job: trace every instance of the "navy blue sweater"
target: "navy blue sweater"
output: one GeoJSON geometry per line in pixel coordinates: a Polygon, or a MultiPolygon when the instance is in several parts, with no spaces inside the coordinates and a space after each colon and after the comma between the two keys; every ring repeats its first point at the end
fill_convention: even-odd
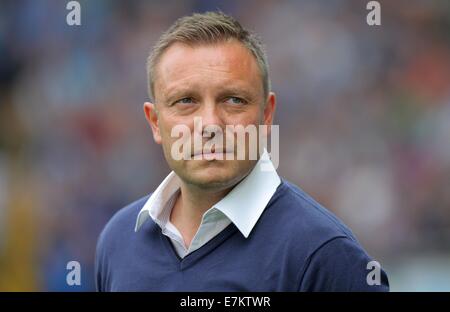
{"type": "Polygon", "coordinates": [[[177,255],[168,237],[163,235],[159,227],[150,218],[138,232],[134,232],[137,215],[148,198],[144,197],[117,212],[102,231],[97,244],[96,263],[96,282],[98,291],[389,291],[387,276],[384,271],[380,271],[380,285],[368,285],[367,276],[372,270],[367,269],[367,264],[372,260],[362,248],[347,227],[331,213],[297,187],[283,179],[248,238],[244,237],[233,223],[199,249],[181,259],[177,255]]]}

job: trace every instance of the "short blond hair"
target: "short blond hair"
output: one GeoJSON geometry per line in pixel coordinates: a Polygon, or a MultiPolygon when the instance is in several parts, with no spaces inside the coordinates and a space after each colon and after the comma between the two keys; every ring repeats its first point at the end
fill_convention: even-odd
{"type": "Polygon", "coordinates": [[[257,35],[246,29],[234,18],[221,12],[207,12],[200,14],[198,13],[180,18],[166,31],[162,35],[152,49],[148,57],[147,62],[148,93],[150,98],[154,100],[154,83],[156,76],[156,67],[162,55],[171,45],[178,42],[190,45],[201,44],[212,44],[234,39],[243,44],[252,54],[255,58],[261,73],[264,95],[266,99],[270,90],[270,81],[268,73],[268,65],[266,53],[263,44],[257,35]]]}

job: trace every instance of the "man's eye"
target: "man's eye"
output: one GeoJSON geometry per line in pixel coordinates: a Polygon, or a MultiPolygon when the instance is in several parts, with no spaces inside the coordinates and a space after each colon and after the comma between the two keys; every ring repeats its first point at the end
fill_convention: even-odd
{"type": "Polygon", "coordinates": [[[175,102],[176,105],[178,103],[183,104],[189,104],[193,103],[193,99],[189,97],[185,97],[187,98],[183,98],[175,102]]]}
{"type": "Polygon", "coordinates": [[[244,104],[245,102],[244,100],[238,97],[231,97],[227,98],[226,102],[233,104],[244,104]]]}

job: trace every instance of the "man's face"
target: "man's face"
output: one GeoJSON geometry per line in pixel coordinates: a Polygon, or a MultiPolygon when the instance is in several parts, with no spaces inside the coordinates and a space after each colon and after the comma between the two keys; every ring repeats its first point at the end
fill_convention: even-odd
{"type": "MultiPolygon", "coordinates": [[[[200,117],[203,129],[197,134],[202,137],[202,131],[207,125],[215,125],[223,130],[223,143],[216,147],[215,153],[226,152],[226,141],[231,139],[231,134],[226,132],[226,125],[241,125],[245,127],[249,125],[271,124],[275,105],[275,97],[272,93],[265,99],[260,71],[254,56],[238,41],[231,41],[216,44],[189,46],[176,42],[164,52],[157,66],[157,76],[154,86],[155,103],[144,103],[144,109],[147,119],[152,127],[154,138],[157,143],[162,145],[165,157],[171,169],[186,183],[205,189],[225,189],[233,186],[248,174],[257,161],[248,158],[248,147],[247,143],[245,160],[236,160],[236,137],[234,137],[234,160],[220,159],[206,160],[206,156],[201,159],[175,160],[171,153],[173,143],[180,138],[171,136],[172,129],[179,124],[189,127],[193,142],[195,131],[199,132],[198,127],[194,127],[194,117],[200,117]]],[[[191,143],[192,156],[199,152],[191,143]]],[[[209,138],[202,138],[203,145],[209,138]]]]}

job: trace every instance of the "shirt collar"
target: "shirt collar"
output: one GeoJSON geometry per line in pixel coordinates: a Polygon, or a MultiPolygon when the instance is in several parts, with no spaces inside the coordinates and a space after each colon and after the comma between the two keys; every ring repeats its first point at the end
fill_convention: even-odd
{"type": "MultiPolygon", "coordinates": [[[[266,150],[265,150],[251,172],[223,198],[210,209],[216,208],[232,221],[243,235],[247,238],[272,197],[281,181],[274,167],[266,150]]],[[[167,202],[174,193],[179,189],[181,182],[178,176],[172,171],[163,181],[147,201],[139,213],[136,222],[135,231],[137,231],[150,216],[160,227],[164,226],[159,218],[167,202]]]]}
{"type": "Polygon", "coordinates": [[[137,232],[144,222],[150,217],[163,229],[165,225],[161,216],[164,212],[164,209],[167,203],[174,194],[180,188],[181,182],[179,178],[172,170],[167,177],[163,181],[153,193],[146,202],[141,210],[138,215],[136,223],[135,230],[137,232]]]}

